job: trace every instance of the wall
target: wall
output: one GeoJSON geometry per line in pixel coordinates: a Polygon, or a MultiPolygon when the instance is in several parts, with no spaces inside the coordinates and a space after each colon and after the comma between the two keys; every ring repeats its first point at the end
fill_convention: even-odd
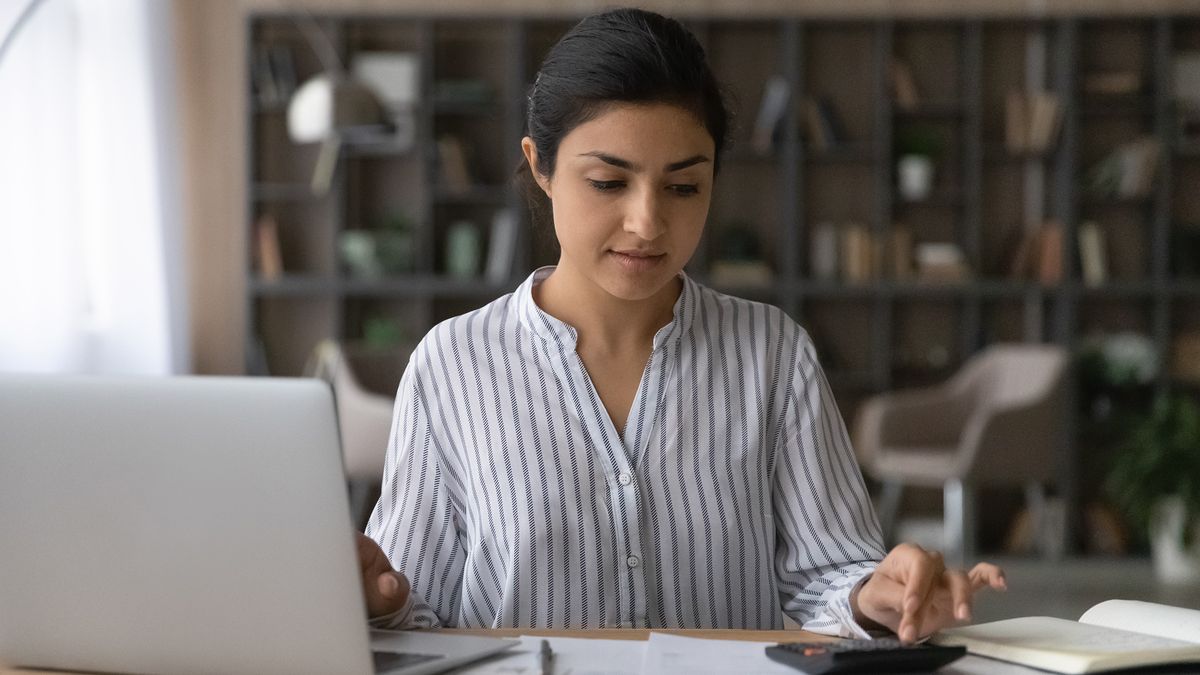
{"type": "MultiPolygon", "coordinates": [[[[419,15],[456,13],[575,15],[610,6],[613,2],[536,0],[439,0],[434,9],[429,3],[410,0],[310,0],[291,2],[272,0],[173,0],[178,51],[181,121],[184,136],[185,202],[190,258],[190,288],[194,372],[209,374],[240,374],[244,365],[245,239],[245,18],[250,11],[307,8],[314,12],[384,12],[419,15]]],[[[956,0],[810,0],[682,1],[654,0],[635,3],[645,8],[676,15],[790,15],[819,17],[936,16],[994,16],[1200,14],[1200,0],[956,0]]]]}

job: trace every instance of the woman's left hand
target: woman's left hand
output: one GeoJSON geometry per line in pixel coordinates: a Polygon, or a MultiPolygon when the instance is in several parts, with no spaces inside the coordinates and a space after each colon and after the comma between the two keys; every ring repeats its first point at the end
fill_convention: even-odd
{"type": "Polygon", "coordinates": [[[1006,591],[1004,572],[991,563],[979,563],[969,573],[960,569],[946,569],[941,552],[927,551],[916,545],[905,543],[895,547],[880,563],[874,572],[851,596],[851,603],[860,625],[873,622],[891,630],[904,642],[912,643],[945,627],[970,621],[972,599],[975,592],[985,587],[1006,591]]]}

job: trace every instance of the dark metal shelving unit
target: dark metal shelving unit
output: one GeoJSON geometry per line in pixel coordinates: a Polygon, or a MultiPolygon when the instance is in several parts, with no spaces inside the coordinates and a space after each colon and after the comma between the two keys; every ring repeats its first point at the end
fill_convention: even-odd
{"type": "MultiPolygon", "coordinates": [[[[1193,17],[1052,17],[1028,19],[813,19],[790,17],[743,19],[696,16],[685,20],[724,71],[745,72],[748,82],[779,74],[793,91],[774,150],[763,157],[748,150],[739,136],[726,156],[714,201],[771,205],[771,222],[759,223],[776,280],[771,286],[721,289],[779,305],[816,333],[840,311],[865,320],[870,334],[858,336],[858,359],[828,372],[845,413],[864,395],[906,385],[907,364],[897,364],[898,343],[911,310],[937,308],[953,327],[947,346],[955,366],[984,346],[986,329],[1017,309],[1023,323],[1011,330],[1030,342],[1055,342],[1074,349],[1104,307],[1147,317],[1144,328],[1165,355],[1178,329],[1176,312],[1200,310],[1200,279],[1175,279],[1170,264],[1171,233],[1182,220],[1200,215],[1177,213],[1183,167],[1200,164],[1200,142],[1180,143],[1175,137],[1170,63],[1180,44],[1200,45],[1200,21],[1193,17]],[[952,221],[952,235],[973,270],[997,269],[990,229],[1011,224],[1015,217],[996,214],[989,191],[1003,173],[1034,189],[1023,194],[1026,224],[1032,211],[1064,224],[1063,283],[1051,286],[990,276],[948,286],[886,280],[858,285],[811,280],[807,250],[816,222],[858,219],[875,235],[885,235],[898,219],[925,217],[952,221]],[[1015,58],[1062,101],[1064,113],[1057,146],[1042,154],[1010,154],[996,132],[986,87],[998,67],[991,57],[1017,35],[1015,58]],[[1145,200],[1104,200],[1082,195],[1078,183],[1095,146],[1093,127],[1137,123],[1163,143],[1155,189],[1145,200]],[[845,53],[871,73],[858,85],[866,123],[847,143],[824,151],[809,146],[803,135],[804,113],[796,103],[820,92],[829,32],[848,35],[866,48],[845,53]],[[1144,279],[1116,279],[1095,288],[1082,285],[1075,250],[1077,226],[1086,218],[1102,219],[1115,210],[1143,221],[1144,279]],[[903,203],[894,189],[893,139],[906,125],[936,125],[952,139],[952,182],[922,203],[903,203]],[[909,111],[896,107],[890,94],[889,67],[893,55],[923,38],[955,45],[954,97],[939,95],[909,111]],[[1106,100],[1083,95],[1081,85],[1097,40],[1116,31],[1140,45],[1148,87],[1138,97],[1106,100]],[[812,186],[843,174],[853,177],[862,217],[826,212],[812,186]],[[739,171],[772,177],[755,195],[721,193],[739,171]],[[739,41],[769,44],[769,63],[728,53],[739,41]]],[[[534,266],[553,262],[531,231],[521,199],[505,184],[519,160],[527,87],[551,36],[570,25],[569,18],[381,15],[408,32],[404,47],[420,53],[422,89],[428,101],[442,69],[438,40],[447,26],[486,31],[502,73],[494,83],[501,95],[494,104],[425,104],[416,108],[418,146],[407,153],[393,146],[346,147],[330,197],[329,250],[313,255],[322,264],[273,282],[259,281],[247,245],[247,370],[262,373],[278,341],[305,339],[312,332],[267,325],[266,305],[311,300],[328,313],[325,337],[352,340],[361,336],[347,318],[347,303],[408,303],[419,334],[446,316],[511,290],[534,266]],[[422,198],[409,205],[416,228],[416,270],[399,278],[353,279],[341,272],[333,251],[353,194],[347,185],[348,165],[358,162],[412,162],[422,198]],[[448,279],[437,261],[450,211],[475,213],[502,207],[515,209],[521,222],[512,278],[504,283],[448,279]],[[505,172],[463,194],[451,193],[437,185],[436,137],[448,122],[454,130],[473,123],[504,126],[475,153],[496,153],[505,172]]],[[[301,182],[281,182],[256,173],[259,156],[274,151],[259,126],[284,123],[282,105],[257,105],[248,93],[247,241],[258,214],[271,209],[314,209],[323,203],[301,182]]],[[[318,16],[344,58],[358,49],[361,34],[380,14],[318,16]]],[[[247,54],[254,54],[266,26],[287,27],[291,15],[266,11],[247,17],[247,54]]],[[[1077,420],[1071,419],[1061,472],[1065,497],[1075,499],[1077,420]]],[[[715,252],[712,221],[688,271],[703,282],[715,252]]],[[[744,96],[736,113],[745,134],[757,111],[758,98],[744,96]]],[[[847,341],[833,320],[829,343],[847,341]]],[[[274,372],[294,375],[295,361],[274,372]]],[[[1164,374],[1160,387],[1177,386],[1164,374]]]]}

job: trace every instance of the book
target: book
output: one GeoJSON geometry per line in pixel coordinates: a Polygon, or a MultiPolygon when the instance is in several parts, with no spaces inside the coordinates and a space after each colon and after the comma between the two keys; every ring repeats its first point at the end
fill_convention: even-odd
{"type": "Polygon", "coordinates": [[[1042,227],[1037,240],[1037,280],[1046,285],[1055,285],[1061,282],[1063,278],[1063,262],[1064,230],[1061,223],[1052,220],[1046,222],[1042,227]]]}
{"type": "Polygon", "coordinates": [[[836,281],[839,273],[839,247],[838,228],[831,222],[821,222],[814,227],[810,249],[810,270],[812,278],[817,281],[830,282],[836,281]]]}
{"type": "Polygon", "coordinates": [[[1110,599],[1088,609],[1077,622],[1065,619],[1039,616],[1016,618],[945,630],[935,635],[931,640],[938,645],[965,646],[970,653],[1059,673],[1074,674],[1105,672],[1118,669],[1173,664],[1200,664],[1200,611],[1147,602],[1110,599]]]}
{"type": "Polygon", "coordinates": [[[846,137],[843,126],[831,101],[823,98],[817,99],[811,98],[806,101],[806,120],[809,140],[814,149],[822,152],[830,150],[843,142],[846,137]]]}
{"type": "Polygon", "coordinates": [[[764,86],[764,90],[751,138],[751,146],[758,155],[767,155],[771,153],[774,145],[776,133],[787,107],[787,102],[790,95],[790,90],[786,78],[776,75],[770,77],[764,86]]]}
{"type": "Polygon", "coordinates": [[[1081,271],[1084,284],[1088,286],[1099,286],[1106,282],[1108,276],[1106,248],[1104,235],[1097,223],[1093,221],[1086,221],[1079,226],[1077,234],[1079,250],[1081,271]]]}
{"type": "Polygon", "coordinates": [[[494,214],[488,240],[488,250],[485,268],[485,278],[492,283],[503,283],[508,281],[512,274],[517,242],[518,227],[516,215],[512,209],[505,208],[499,210],[494,214]]]}
{"type": "Polygon", "coordinates": [[[256,254],[257,267],[260,278],[266,281],[275,281],[283,276],[283,264],[277,222],[271,214],[264,214],[255,222],[256,254]]]}
{"type": "Polygon", "coordinates": [[[843,282],[850,284],[860,284],[870,282],[873,265],[872,259],[873,247],[871,236],[866,226],[858,223],[853,223],[843,226],[840,251],[841,262],[840,267],[843,282]]]}
{"type": "Polygon", "coordinates": [[[472,181],[465,146],[459,138],[451,135],[443,135],[437,141],[439,176],[443,187],[450,192],[459,193],[468,192],[472,186],[472,181]]]}
{"type": "Polygon", "coordinates": [[[920,96],[911,70],[906,61],[894,59],[891,64],[890,73],[894,99],[897,107],[903,110],[913,110],[920,104],[920,96]]]}
{"type": "Polygon", "coordinates": [[[1028,124],[1028,116],[1025,96],[1019,91],[1013,90],[1006,95],[1006,148],[1010,154],[1019,154],[1027,150],[1028,124]]]}

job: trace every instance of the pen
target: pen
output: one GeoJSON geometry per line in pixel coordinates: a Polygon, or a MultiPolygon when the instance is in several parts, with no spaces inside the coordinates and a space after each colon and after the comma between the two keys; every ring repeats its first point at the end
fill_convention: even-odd
{"type": "Polygon", "coordinates": [[[539,663],[540,675],[552,675],[554,654],[547,640],[543,639],[540,644],[539,657],[539,663]]]}

